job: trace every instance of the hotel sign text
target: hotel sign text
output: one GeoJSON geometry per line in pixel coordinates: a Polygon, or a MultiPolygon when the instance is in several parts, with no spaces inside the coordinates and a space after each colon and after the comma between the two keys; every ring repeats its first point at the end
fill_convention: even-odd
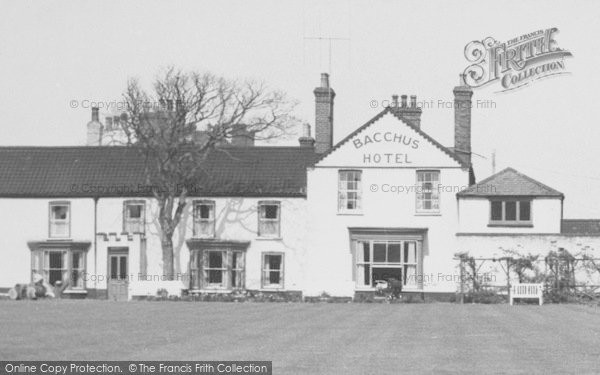
{"type": "MultiPolygon", "coordinates": [[[[419,140],[399,133],[391,132],[375,132],[373,133],[367,134],[355,137],[352,142],[356,149],[360,149],[370,144],[381,144],[383,143],[396,144],[402,147],[410,149],[419,149],[419,140]]],[[[363,153],[363,164],[413,164],[409,154],[405,151],[400,153],[363,153]]]]}

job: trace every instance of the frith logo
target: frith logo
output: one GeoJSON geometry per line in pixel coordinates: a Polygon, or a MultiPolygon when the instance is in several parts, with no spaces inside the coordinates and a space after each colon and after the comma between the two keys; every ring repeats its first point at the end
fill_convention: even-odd
{"type": "Polygon", "coordinates": [[[480,41],[473,41],[466,46],[464,53],[467,60],[473,64],[464,69],[464,82],[471,87],[480,87],[498,81],[502,87],[502,91],[512,90],[526,85],[541,78],[568,73],[565,69],[564,58],[573,56],[569,51],[559,48],[554,38],[558,31],[557,27],[544,30],[540,30],[514,38],[506,42],[502,43],[490,37],[480,41]]]}

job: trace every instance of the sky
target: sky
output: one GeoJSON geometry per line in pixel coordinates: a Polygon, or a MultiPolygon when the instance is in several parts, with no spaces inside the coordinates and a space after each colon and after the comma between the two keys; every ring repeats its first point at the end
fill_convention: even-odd
{"type": "Polygon", "coordinates": [[[329,72],[336,95],[334,113],[334,141],[339,140],[381,111],[381,102],[396,94],[417,95],[419,102],[435,103],[423,109],[422,129],[448,147],[453,145],[452,88],[458,84],[460,74],[469,64],[463,53],[467,43],[491,36],[502,42],[536,30],[557,27],[556,43],[574,55],[564,61],[569,74],[538,81],[519,90],[498,93],[498,84],[475,89],[473,101],[482,101],[472,109],[472,143],[476,176],[479,181],[492,173],[491,154],[496,151],[496,172],[509,166],[565,193],[565,218],[600,218],[600,172],[598,166],[600,131],[600,77],[597,73],[600,62],[600,1],[350,1],[84,1],[0,1],[0,145],[84,145],[91,103],[101,103],[104,108],[118,105],[128,77],[136,77],[148,84],[161,68],[173,65],[188,70],[210,72],[234,79],[258,79],[300,101],[294,114],[303,121],[314,125],[314,87],[318,86],[321,72],[329,72]],[[339,38],[332,42],[314,39],[320,37],[339,38]]]}

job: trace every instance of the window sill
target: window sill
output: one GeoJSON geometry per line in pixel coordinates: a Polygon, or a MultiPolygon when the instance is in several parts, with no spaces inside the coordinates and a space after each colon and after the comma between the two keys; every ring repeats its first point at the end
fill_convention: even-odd
{"type": "Polygon", "coordinates": [[[67,289],[61,292],[64,294],[86,294],[88,293],[87,290],[83,289],[67,289]]]}
{"type": "Polygon", "coordinates": [[[442,216],[441,212],[415,212],[415,216],[442,216]]]}
{"type": "Polygon", "coordinates": [[[213,293],[226,294],[231,293],[234,291],[232,289],[228,289],[216,288],[214,289],[192,289],[188,292],[191,294],[209,293],[213,293]]]}
{"type": "Polygon", "coordinates": [[[264,286],[260,289],[258,289],[262,292],[277,291],[283,291],[286,289],[282,286],[264,286]]]}
{"type": "Polygon", "coordinates": [[[48,241],[73,241],[72,237],[68,236],[66,237],[48,237],[48,241]]]}
{"type": "Polygon", "coordinates": [[[280,236],[276,237],[257,237],[256,240],[263,241],[281,241],[282,239],[282,237],[278,237],[280,236]]]}
{"type": "Polygon", "coordinates": [[[520,228],[533,228],[533,224],[531,223],[515,223],[504,222],[500,223],[490,223],[486,226],[491,227],[501,227],[520,228]]]}
{"type": "Polygon", "coordinates": [[[362,216],[364,215],[362,211],[358,211],[354,212],[350,211],[338,211],[337,215],[340,216],[362,216]]]}

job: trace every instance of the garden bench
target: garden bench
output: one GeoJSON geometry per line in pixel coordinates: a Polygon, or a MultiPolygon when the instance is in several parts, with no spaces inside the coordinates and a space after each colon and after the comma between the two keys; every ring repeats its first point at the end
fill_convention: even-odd
{"type": "Polygon", "coordinates": [[[543,305],[543,284],[539,284],[515,284],[511,286],[509,301],[510,305],[513,305],[515,298],[520,298],[539,299],[539,305],[543,305]]]}

